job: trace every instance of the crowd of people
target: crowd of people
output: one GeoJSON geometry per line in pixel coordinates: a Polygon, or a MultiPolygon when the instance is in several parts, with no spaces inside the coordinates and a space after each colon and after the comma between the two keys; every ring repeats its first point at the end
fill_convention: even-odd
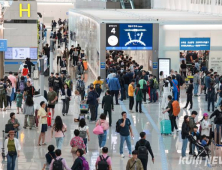
{"type": "MultiPolygon", "coordinates": [[[[138,113],[143,114],[142,105],[146,105],[156,103],[161,96],[161,108],[170,121],[171,133],[174,133],[174,128],[178,133],[179,129],[176,120],[179,116],[174,114],[175,110],[175,101],[179,101],[181,96],[181,87],[186,87],[187,102],[183,109],[186,109],[190,103],[190,111],[193,107],[193,97],[199,97],[203,91],[205,98],[208,103],[208,112],[210,112],[210,104],[212,104],[212,114],[206,113],[203,114],[203,119],[197,122],[195,119],[198,114],[194,109],[189,116],[185,115],[181,130],[182,142],[182,157],[186,157],[186,149],[189,140],[189,154],[196,155],[195,149],[200,150],[190,139],[191,136],[205,147],[209,146],[213,137],[211,118],[215,117],[214,122],[218,131],[222,124],[222,77],[212,70],[208,70],[204,59],[201,64],[196,60],[190,63],[189,68],[183,60],[179,72],[171,70],[171,74],[167,78],[161,70],[159,75],[155,75],[146,70],[131,57],[127,55],[122,51],[107,51],[106,62],[106,79],[104,82],[100,76],[87,87],[84,81],[84,73],[87,69],[86,56],[85,52],[81,48],[79,44],[75,47],[72,45],[69,51],[66,44],[69,43],[62,39],[67,37],[67,21],[58,21],[60,28],[58,32],[53,32],[51,37],[58,41],[58,49],[55,51],[56,55],[57,65],[60,65],[60,71],[54,75],[52,71],[48,78],[48,90],[42,97],[39,93],[39,90],[35,89],[31,76],[31,67],[35,65],[28,58],[20,67],[18,73],[9,72],[9,75],[1,79],[0,84],[0,107],[1,111],[12,108],[12,101],[16,101],[17,117],[21,112],[25,115],[23,126],[16,118],[16,114],[12,112],[7,124],[14,126],[8,133],[8,137],[5,141],[5,153],[7,156],[7,170],[14,170],[16,158],[20,155],[21,147],[19,141],[19,128],[21,125],[25,129],[29,128],[29,130],[36,129],[39,134],[38,146],[42,146],[49,145],[44,141],[47,130],[51,127],[51,137],[55,138],[56,146],[50,145],[48,147],[48,152],[45,156],[46,160],[43,169],[55,170],[59,169],[74,170],[89,170],[89,165],[84,155],[89,151],[87,146],[90,141],[92,133],[88,126],[85,115],[82,116],[79,105],[84,104],[88,105],[90,116],[89,123],[94,123],[93,135],[98,135],[98,146],[101,152],[97,159],[95,166],[97,170],[112,169],[112,163],[111,158],[108,154],[109,149],[106,145],[107,139],[107,131],[113,126],[112,117],[112,113],[117,105],[121,104],[125,100],[129,100],[129,109],[130,113],[138,113]],[[79,116],[73,121],[79,125],[74,131],[74,136],[70,141],[70,147],[73,159],[73,164],[71,168],[67,165],[65,158],[62,157],[62,151],[63,143],[67,129],[67,126],[61,118],[69,114],[69,107],[70,103],[77,104],[76,111],[79,116]],[[71,66],[75,67],[76,77],[75,83],[67,71],[68,63],[68,59],[71,66]],[[61,98],[63,106],[61,115],[55,116],[55,107],[58,103],[61,98]],[[100,97],[102,99],[101,106],[104,112],[99,115],[98,110],[100,97]],[[102,91],[103,83],[107,89],[103,95],[102,91]],[[61,50],[62,42],[65,42],[65,50],[61,50]],[[221,109],[217,109],[219,105],[221,109]]],[[[130,120],[127,116],[126,111],[122,111],[120,119],[115,124],[117,133],[119,133],[120,141],[119,153],[121,158],[125,158],[123,147],[125,140],[128,149],[129,159],[126,166],[126,170],[146,170],[148,162],[148,154],[150,154],[154,164],[154,155],[149,142],[146,138],[146,132],[140,132],[140,137],[136,143],[134,148],[132,148],[131,139],[134,135],[132,129],[130,120]]],[[[47,56],[49,62],[50,54],[50,48],[47,43],[42,52],[47,56]]],[[[52,21],[52,31],[57,27],[56,21],[52,21]]]]}

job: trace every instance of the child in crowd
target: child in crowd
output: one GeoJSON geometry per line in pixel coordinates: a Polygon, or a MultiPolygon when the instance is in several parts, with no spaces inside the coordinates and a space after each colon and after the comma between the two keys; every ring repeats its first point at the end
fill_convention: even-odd
{"type": "MultiPolygon", "coordinates": [[[[199,142],[200,140],[200,135],[198,131],[198,127],[196,126],[194,126],[193,131],[191,134],[195,140],[199,142]]],[[[195,155],[195,144],[192,144],[192,155],[195,155]]],[[[199,149],[198,146],[197,148],[196,146],[198,152],[199,149]]]]}
{"type": "Polygon", "coordinates": [[[51,164],[52,159],[55,159],[56,158],[55,151],[54,153],[55,148],[54,145],[49,145],[48,148],[48,153],[45,155],[46,161],[45,165],[44,163],[43,169],[47,169],[45,170],[49,169],[49,165],[51,164]]]}
{"type": "Polygon", "coordinates": [[[204,135],[202,136],[201,145],[204,146],[208,153],[209,151],[210,153],[210,150],[208,146],[207,145],[209,144],[209,140],[206,135],[204,135]]]}
{"type": "Polygon", "coordinates": [[[26,76],[25,77],[27,76],[29,71],[28,70],[28,69],[27,65],[24,65],[24,67],[22,71],[22,76],[26,76]]]}
{"type": "Polygon", "coordinates": [[[22,106],[22,102],[23,96],[20,90],[18,88],[16,98],[17,111],[17,114],[19,114],[19,108],[21,108],[21,112],[23,112],[22,106]]]}

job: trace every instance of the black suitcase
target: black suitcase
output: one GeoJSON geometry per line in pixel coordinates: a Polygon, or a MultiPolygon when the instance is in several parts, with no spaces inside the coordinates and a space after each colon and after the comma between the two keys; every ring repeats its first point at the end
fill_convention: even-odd
{"type": "Polygon", "coordinates": [[[13,124],[6,124],[5,127],[5,133],[7,133],[12,130],[14,130],[14,128],[13,124]]]}

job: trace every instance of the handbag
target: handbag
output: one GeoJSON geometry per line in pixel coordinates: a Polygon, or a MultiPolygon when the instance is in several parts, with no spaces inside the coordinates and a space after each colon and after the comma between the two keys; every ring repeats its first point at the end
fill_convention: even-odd
{"type": "Polygon", "coordinates": [[[66,97],[67,96],[63,95],[62,94],[61,99],[66,99],[66,97]]]}
{"type": "Polygon", "coordinates": [[[103,128],[102,127],[100,123],[99,125],[98,125],[93,129],[93,133],[97,135],[103,134],[104,132],[103,128]]]}
{"type": "Polygon", "coordinates": [[[9,150],[8,155],[12,157],[12,156],[16,155],[16,151],[10,151],[9,150]]]}
{"type": "Polygon", "coordinates": [[[75,154],[78,149],[78,147],[76,146],[74,147],[72,147],[71,152],[71,153],[75,154]]]}

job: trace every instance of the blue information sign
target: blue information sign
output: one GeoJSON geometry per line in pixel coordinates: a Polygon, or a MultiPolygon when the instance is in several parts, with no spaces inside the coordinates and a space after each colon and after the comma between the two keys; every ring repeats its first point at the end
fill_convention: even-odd
{"type": "Polygon", "coordinates": [[[210,50],[210,38],[180,38],[180,50],[210,50]]]}
{"type": "Polygon", "coordinates": [[[153,32],[153,24],[152,24],[130,23],[128,24],[107,24],[106,27],[106,49],[109,50],[152,50],[153,32]]]}
{"type": "Polygon", "coordinates": [[[100,68],[103,69],[107,68],[106,67],[106,63],[105,62],[101,62],[100,64],[100,68]]]}
{"type": "Polygon", "coordinates": [[[158,62],[153,62],[153,69],[158,69],[158,62]]]}
{"type": "Polygon", "coordinates": [[[0,39],[0,51],[7,51],[7,40],[5,39],[0,39]]]}

